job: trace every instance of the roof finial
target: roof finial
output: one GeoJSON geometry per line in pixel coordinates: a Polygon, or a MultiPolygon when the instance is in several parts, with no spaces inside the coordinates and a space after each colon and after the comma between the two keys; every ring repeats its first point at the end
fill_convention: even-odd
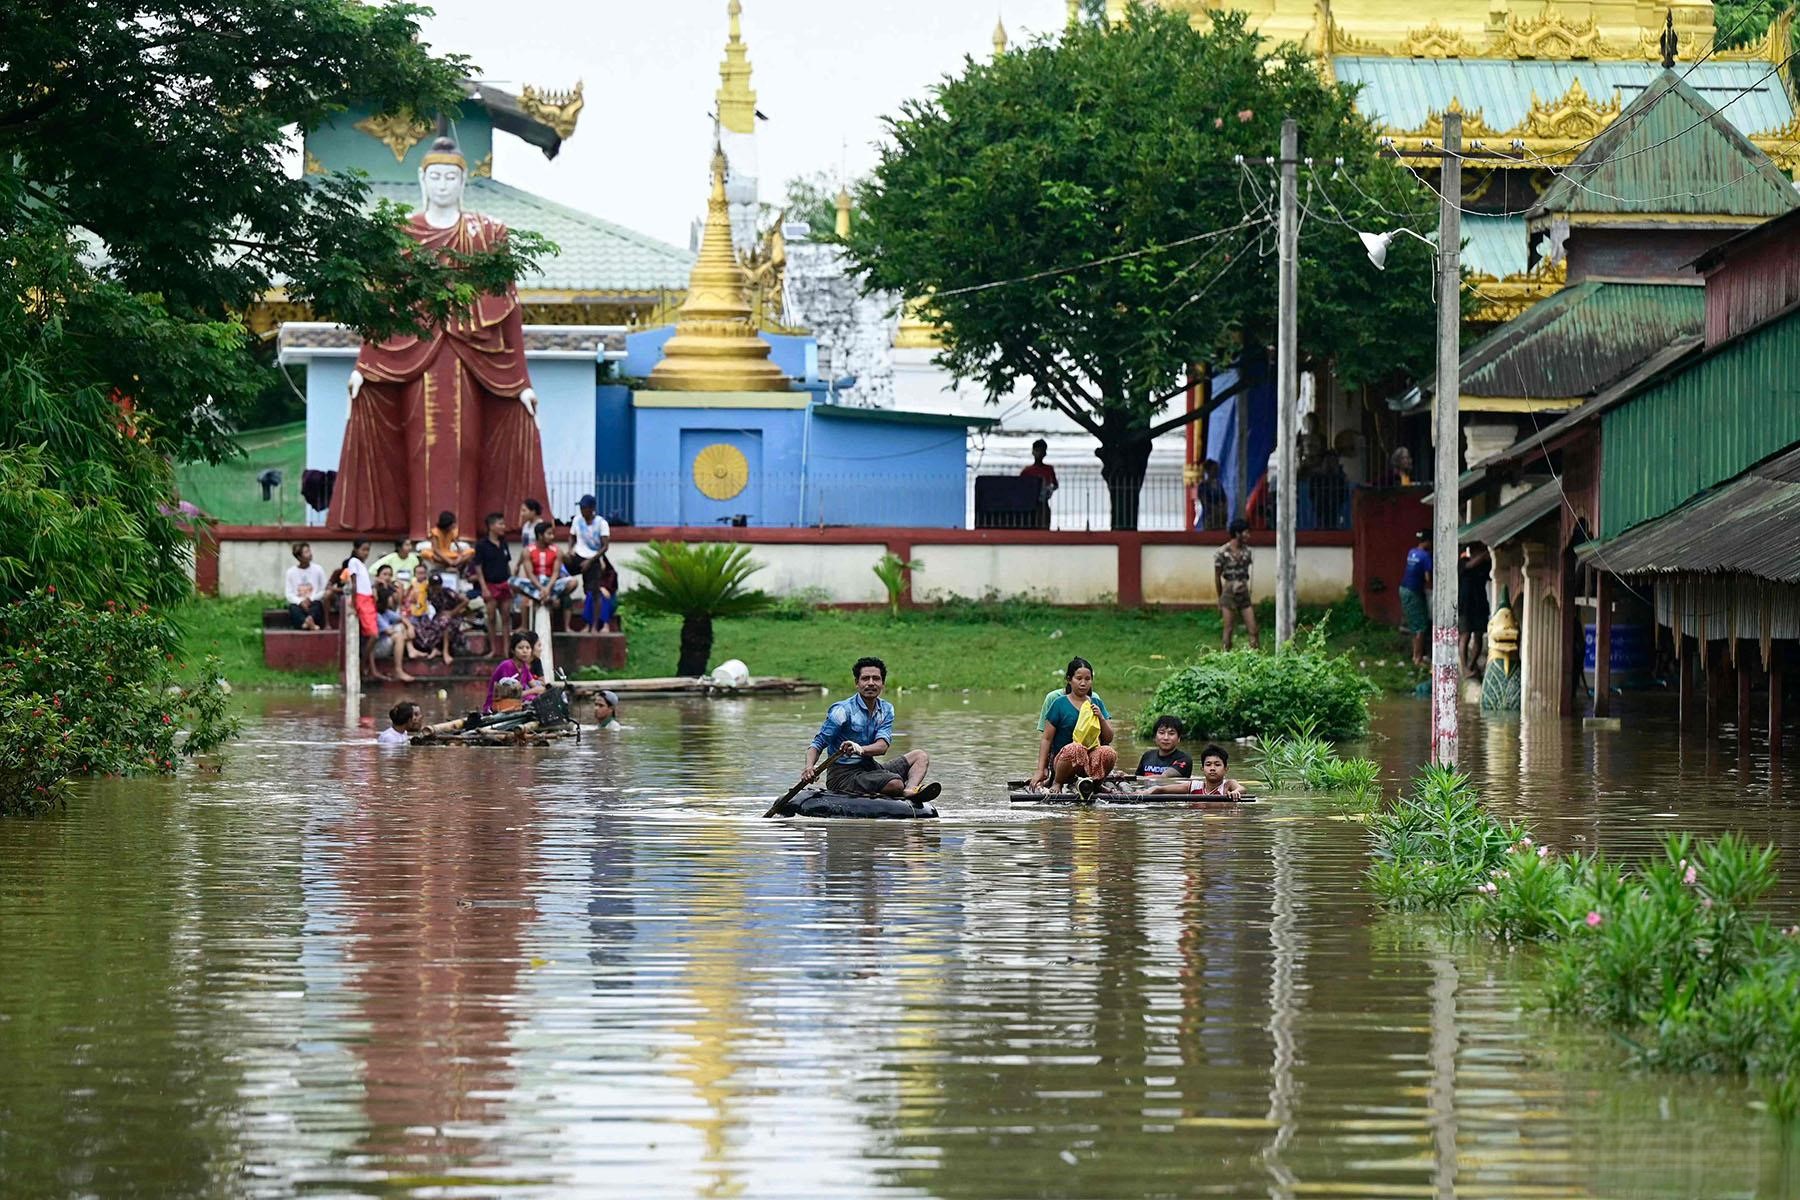
{"type": "Polygon", "coordinates": [[[1005,54],[1008,46],[1008,38],[1003,22],[997,19],[997,23],[993,35],[993,45],[995,57],[999,57],[1005,54]]]}
{"type": "Polygon", "coordinates": [[[1067,0],[1067,25],[1074,26],[1080,23],[1081,0],[1067,0]]]}
{"type": "Polygon", "coordinates": [[[1666,12],[1665,28],[1661,35],[1659,42],[1662,55],[1662,65],[1665,70],[1674,69],[1679,49],[1679,39],[1673,24],[1672,8],[1666,12]]]}
{"type": "Polygon", "coordinates": [[[848,238],[851,230],[852,210],[852,198],[846,186],[841,185],[835,200],[835,235],[840,240],[848,238]]]}
{"type": "Polygon", "coordinates": [[[742,6],[740,0],[728,0],[729,34],[719,71],[721,83],[716,96],[718,121],[726,131],[741,134],[753,134],[756,109],[756,96],[750,85],[752,70],[742,38],[740,21],[742,6]]]}

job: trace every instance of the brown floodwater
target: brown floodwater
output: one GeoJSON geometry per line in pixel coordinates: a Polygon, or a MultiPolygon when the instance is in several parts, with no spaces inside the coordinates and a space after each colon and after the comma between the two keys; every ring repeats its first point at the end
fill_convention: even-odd
{"type": "MultiPolygon", "coordinates": [[[[1632,1072],[1607,1038],[1531,1011],[1528,961],[1380,910],[1362,886],[1364,830],[1318,800],[1275,801],[1238,812],[1008,809],[997,785],[1028,767],[1034,695],[899,695],[899,747],[929,746],[947,788],[940,822],[763,822],[760,810],[793,777],[822,706],[818,700],[630,702],[624,730],[545,750],[377,749],[331,699],[250,697],[245,736],[222,775],[84,784],[67,814],[0,824],[0,1195],[49,1196],[1149,1196],[1730,1197],[1800,1193],[1800,1145],[1762,1114],[1743,1081],[1632,1072]]],[[[1497,808],[1531,818],[1554,846],[1636,854],[1670,831],[1739,829],[1800,852],[1800,834],[1759,743],[1675,737],[1665,701],[1641,700],[1618,733],[1481,724],[1471,711],[1463,758],[1497,808]]],[[[1392,788],[1426,749],[1423,701],[1383,704],[1368,745],[1392,788]]],[[[1777,905],[1797,907],[1794,873],[1777,905]]]]}

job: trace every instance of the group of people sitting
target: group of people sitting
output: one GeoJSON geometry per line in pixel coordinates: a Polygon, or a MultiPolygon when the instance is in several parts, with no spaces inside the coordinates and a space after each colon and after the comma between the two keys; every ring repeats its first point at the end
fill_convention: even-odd
{"type": "Polygon", "coordinates": [[[362,539],[330,579],[314,560],[310,543],[294,544],[295,565],[286,571],[285,588],[290,624],[301,631],[326,628],[326,598],[340,590],[361,626],[366,668],[372,678],[413,681],[404,663],[438,656],[445,665],[470,654],[469,635],[479,628],[488,658],[508,654],[512,629],[532,630],[540,605],[569,632],[618,630],[618,574],[607,554],[611,529],[597,511],[595,496],[582,496],[565,545],[556,544],[554,523],[545,520],[541,501],[524,499],[517,515],[523,543],[515,555],[509,543],[506,516],[487,513],[479,538],[472,543],[461,535],[456,514],[445,510],[425,539],[397,538],[392,551],[370,562],[371,544],[362,539]],[[377,664],[390,658],[394,669],[391,677],[377,664]]]}
{"type": "Polygon", "coordinates": [[[1209,743],[1200,754],[1201,773],[1195,777],[1193,759],[1179,747],[1185,732],[1178,717],[1161,715],[1154,724],[1155,749],[1143,753],[1133,776],[1117,776],[1118,752],[1114,747],[1115,731],[1104,699],[1094,691],[1094,668],[1088,660],[1075,656],[1065,668],[1065,685],[1046,694],[1038,718],[1039,743],[1035,768],[1026,786],[1031,790],[1077,791],[1087,796],[1108,789],[1110,784],[1138,783],[1137,791],[1202,795],[1242,796],[1243,786],[1226,775],[1230,756],[1224,748],[1209,743]]]}
{"type": "MultiPolygon", "coordinates": [[[[1229,754],[1223,747],[1209,743],[1201,753],[1200,774],[1195,777],[1193,759],[1179,746],[1184,732],[1180,721],[1170,714],[1159,717],[1154,726],[1155,749],[1142,754],[1135,775],[1128,780],[1115,775],[1118,764],[1114,729],[1105,702],[1094,690],[1094,668],[1087,660],[1076,656],[1065,669],[1065,685],[1046,694],[1037,723],[1040,736],[1036,766],[1027,786],[1032,791],[1075,789],[1086,797],[1118,785],[1135,785],[1141,791],[1241,798],[1244,786],[1227,776],[1229,754]]],[[[895,714],[891,703],[882,698],[888,673],[882,659],[867,655],[852,665],[856,694],[832,704],[807,750],[802,783],[824,774],[827,789],[841,794],[883,796],[929,802],[941,792],[941,785],[924,781],[930,765],[930,753],[919,747],[890,758],[895,714]]]]}

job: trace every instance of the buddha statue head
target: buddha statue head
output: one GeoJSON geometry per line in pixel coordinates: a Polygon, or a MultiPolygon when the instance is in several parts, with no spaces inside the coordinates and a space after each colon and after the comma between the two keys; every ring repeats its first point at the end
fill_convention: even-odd
{"type": "Polygon", "coordinates": [[[419,175],[423,205],[426,211],[461,211],[467,168],[466,160],[453,139],[439,136],[433,143],[421,160],[419,175]]]}

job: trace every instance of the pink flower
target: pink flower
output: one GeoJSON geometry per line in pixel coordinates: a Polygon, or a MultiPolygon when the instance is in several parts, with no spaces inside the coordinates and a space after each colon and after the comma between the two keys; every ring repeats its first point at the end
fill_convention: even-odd
{"type": "Polygon", "coordinates": [[[1703,909],[1710,910],[1713,906],[1714,903],[1712,897],[1704,897],[1702,900],[1702,905],[1703,909]]]}
{"type": "Polygon", "coordinates": [[[1239,111],[1236,115],[1240,123],[1249,123],[1254,117],[1254,111],[1249,109],[1239,111]]]}
{"type": "Polygon", "coordinates": [[[1547,858],[1550,852],[1550,848],[1546,845],[1542,845],[1537,848],[1537,856],[1541,859],[1547,858]]]}
{"type": "Polygon", "coordinates": [[[1492,894],[1497,892],[1497,885],[1492,882],[1488,882],[1478,886],[1478,891],[1487,894],[1492,894]]]}
{"type": "Polygon", "coordinates": [[[1223,127],[1224,122],[1222,117],[1215,117],[1214,122],[1214,128],[1219,129],[1223,127]]]}
{"type": "Polygon", "coordinates": [[[1689,865],[1683,877],[1683,884],[1691,886],[1696,882],[1697,874],[1697,867],[1689,865]]]}
{"type": "Polygon", "coordinates": [[[1585,920],[1589,927],[1599,927],[1602,923],[1603,919],[1600,913],[1596,911],[1590,911],[1586,916],[1585,920]]]}
{"type": "Polygon", "coordinates": [[[1533,845],[1533,839],[1528,835],[1522,835],[1518,842],[1519,846],[1528,848],[1533,845]]]}

